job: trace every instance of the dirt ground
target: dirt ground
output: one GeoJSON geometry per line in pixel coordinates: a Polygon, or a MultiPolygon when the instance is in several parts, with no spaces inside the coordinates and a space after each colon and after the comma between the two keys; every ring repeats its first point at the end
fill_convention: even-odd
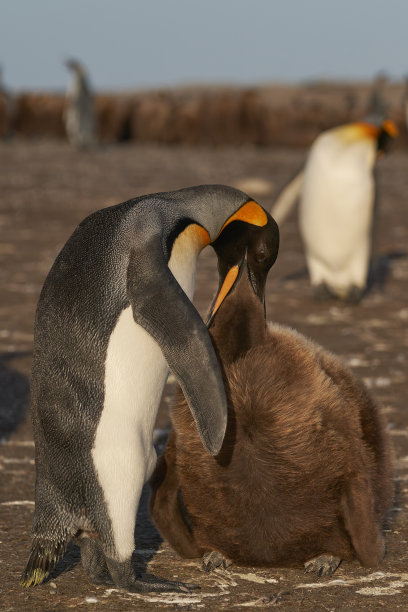
{"type": "MultiPolygon", "coordinates": [[[[210,610],[277,606],[285,610],[400,610],[408,608],[408,409],[407,405],[408,239],[407,204],[408,182],[408,152],[396,151],[380,162],[378,172],[380,207],[376,246],[378,276],[376,284],[360,305],[316,304],[312,299],[294,213],[281,230],[281,251],[269,277],[267,289],[267,318],[293,326],[342,357],[357,375],[365,381],[386,414],[395,449],[397,493],[392,521],[386,535],[387,555],[376,571],[364,569],[357,563],[343,563],[332,578],[318,578],[303,573],[303,569],[259,569],[234,566],[207,576],[196,561],[183,561],[162,541],[149,521],[145,502],[140,509],[136,537],[136,559],[140,566],[155,574],[201,585],[201,590],[186,594],[133,595],[113,589],[91,586],[87,581],[74,546],[68,552],[58,574],[43,586],[25,590],[17,584],[28,555],[34,494],[34,450],[30,420],[26,411],[29,389],[28,381],[33,343],[33,317],[41,285],[56,255],[77,224],[91,211],[143,194],[205,183],[236,184],[243,179],[259,178],[272,182],[273,192],[263,196],[252,195],[269,208],[275,195],[303,163],[305,151],[262,148],[197,148],[124,145],[108,147],[79,154],[62,143],[13,141],[0,144],[0,437],[4,438],[0,448],[0,610],[66,610],[71,608],[119,610],[173,608],[210,610]]],[[[204,315],[217,285],[214,257],[209,248],[202,253],[198,274],[195,304],[204,315]]],[[[159,428],[167,424],[167,408],[173,391],[171,382],[166,389],[158,421],[159,428]]]]}

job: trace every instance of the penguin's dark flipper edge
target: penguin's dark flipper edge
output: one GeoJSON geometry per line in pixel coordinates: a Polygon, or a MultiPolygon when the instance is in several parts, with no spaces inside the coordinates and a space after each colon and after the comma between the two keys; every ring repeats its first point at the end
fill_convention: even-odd
{"type": "Polygon", "coordinates": [[[202,442],[209,453],[216,456],[220,450],[224,437],[227,419],[227,402],[220,367],[208,331],[199,314],[167,266],[162,251],[157,245],[151,244],[146,253],[146,245],[132,250],[129,263],[127,284],[128,296],[132,307],[134,320],[146,330],[159,345],[170,369],[180,384],[195,420],[202,442]]]}

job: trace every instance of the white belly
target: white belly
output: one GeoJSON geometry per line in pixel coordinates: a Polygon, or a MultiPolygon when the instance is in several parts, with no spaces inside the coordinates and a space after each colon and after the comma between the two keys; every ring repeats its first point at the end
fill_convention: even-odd
{"type": "Polygon", "coordinates": [[[374,196],[374,182],[369,168],[355,164],[326,167],[317,159],[312,158],[306,170],[302,196],[299,211],[299,224],[306,251],[306,256],[313,286],[325,281],[333,289],[341,293],[347,292],[348,287],[353,284],[362,288],[365,283],[370,254],[371,230],[374,196]]]}
{"type": "Polygon", "coordinates": [[[132,310],[130,306],[121,313],[110,339],[106,358],[105,379],[105,397],[104,408],[97,429],[92,455],[97,474],[104,494],[112,524],[115,546],[121,560],[128,558],[132,553],[134,545],[133,532],[138,503],[143,485],[151,474],[156,462],[156,454],[152,444],[153,429],[163,389],[168,373],[167,365],[159,347],[148,333],[134,322],[132,310]]]}
{"type": "MultiPolygon", "coordinates": [[[[105,365],[105,387],[104,406],[96,432],[92,455],[99,482],[103,490],[112,526],[115,548],[110,554],[120,561],[128,560],[134,548],[134,529],[137,510],[142,488],[154,469],[157,457],[152,442],[154,426],[163,390],[168,374],[168,367],[159,346],[147,332],[134,321],[131,305],[120,314],[109,341],[105,365]]],[[[188,232],[178,238],[173,248],[169,268],[189,298],[193,297],[197,256],[201,247],[194,244],[188,250],[188,232]]],[[[157,299],[161,299],[159,287],[157,299]]]]}

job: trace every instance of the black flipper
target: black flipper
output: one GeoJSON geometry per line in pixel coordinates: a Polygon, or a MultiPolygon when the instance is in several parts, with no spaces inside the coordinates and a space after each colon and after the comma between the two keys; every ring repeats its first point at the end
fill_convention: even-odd
{"type": "Polygon", "coordinates": [[[208,331],[199,314],[172,274],[165,259],[159,236],[149,243],[133,249],[130,256],[127,285],[128,295],[133,311],[134,320],[146,330],[159,345],[170,368],[180,384],[197,425],[198,431],[206,450],[213,455],[217,455],[223,443],[227,420],[227,402],[220,367],[208,331]]]}

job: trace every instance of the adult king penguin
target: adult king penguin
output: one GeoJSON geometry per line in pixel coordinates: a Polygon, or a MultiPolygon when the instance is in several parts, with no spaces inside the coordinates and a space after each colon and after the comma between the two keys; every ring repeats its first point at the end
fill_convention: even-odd
{"type": "Polygon", "coordinates": [[[299,196],[299,226],[305,249],[306,259],[312,285],[317,299],[336,297],[356,302],[361,298],[366,287],[372,249],[372,243],[375,190],[374,165],[378,154],[384,151],[390,139],[396,137],[397,130],[393,121],[387,120],[378,125],[364,122],[353,123],[327,130],[318,136],[311,148],[304,168],[282,193],[272,209],[272,216],[281,224],[299,196]]]}
{"type": "Polygon", "coordinates": [[[78,226],[58,256],[44,284],[36,313],[31,399],[36,450],[36,484],[32,551],[21,583],[26,586],[37,585],[44,581],[64,551],[67,540],[72,536],[79,537],[82,561],[90,581],[97,584],[111,584],[131,591],[176,590],[184,586],[158,579],[146,581],[136,576],[131,564],[136,514],[142,488],[155,467],[156,454],[152,444],[153,429],[162,391],[170,368],[183,389],[204,445],[211,454],[219,453],[226,427],[227,406],[221,371],[206,327],[191,302],[194,288],[197,257],[202,248],[216,239],[222,241],[223,232],[233,220],[262,227],[269,220],[265,211],[244,193],[229,187],[216,185],[194,187],[172,192],[143,196],[92,214],[78,226]]]}

